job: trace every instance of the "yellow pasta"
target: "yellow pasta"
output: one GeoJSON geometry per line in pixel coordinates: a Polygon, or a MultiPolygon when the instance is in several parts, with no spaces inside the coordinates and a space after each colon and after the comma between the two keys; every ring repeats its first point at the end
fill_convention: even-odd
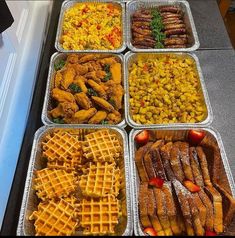
{"type": "Polygon", "coordinates": [[[200,83],[197,72],[195,63],[191,58],[168,54],[151,57],[144,55],[138,56],[137,61],[130,66],[129,71],[129,81],[130,107],[132,119],[137,123],[142,124],[182,123],[194,123],[203,121],[207,115],[207,111],[204,100],[200,83]]]}

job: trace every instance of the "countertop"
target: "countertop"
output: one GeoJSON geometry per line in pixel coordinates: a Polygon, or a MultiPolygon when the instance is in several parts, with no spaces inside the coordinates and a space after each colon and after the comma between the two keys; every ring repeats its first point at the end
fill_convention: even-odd
{"type": "Polygon", "coordinates": [[[217,129],[221,136],[225,149],[234,179],[235,179],[235,149],[234,145],[235,137],[235,93],[235,50],[206,50],[204,51],[197,51],[196,54],[199,58],[200,63],[209,96],[209,98],[212,108],[214,118],[211,126],[216,129],[217,129]]]}
{"type": "Polygon", "coordinates": [[[233,49],[221,15],[219,9],[218,5],[216,0],[188,0],[192,13],[199,39],[200,45],[200,50],[209,49],[233,49]]]}

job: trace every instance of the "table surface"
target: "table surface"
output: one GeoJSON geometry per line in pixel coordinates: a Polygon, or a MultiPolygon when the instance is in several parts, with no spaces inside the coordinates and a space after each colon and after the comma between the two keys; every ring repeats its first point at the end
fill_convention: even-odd
{"type": "MultiPolygon", "coordinates": [[[[222,138],[225,149],[234,178],[235,176],[235,154],[233,142],[235,141],[235,113],[234,109],[235,99],[234,93],[235,89],[234,74],[235,76],[235,53],[230,46],[227,34],[221,18],[213,0],[189,0],[201,43],[201,49],[211,49],[209,50],[200,50],[195,53],[199,59],[210,100],[214,116],[212,126],[219,131],[222,138]],[[206,8],[211,5],[217,13],[216,26],[214,26],[215,20],[206,14],[211,10],[206,8]],[[213,30],[207,36],[205,27],[199,23],[207,22],[207,26],[211,26],[213,30]],[[199,20],[198,17],[205,18],[199,20]]],[[[26,174],[34,133],[41,125],[41,110],[43,103],[43,97],[45,90],[50,56],[55,52],[54,43],[61,1],[55,1],[49,28],[49,33],[46,40],[47,43],[42,54],[41,67],[40,67],[35,88],[34,95],[24,138],[12,188],[1,232],[1,235],[15,235],[21,203],[26,174]]]]}
{"type": "Polygon", "coordinates": [[[200,50],[209,49],[233,49],[221,15],[218,7],[217,0],[188,0],[192,13],[199,39],[200,45],[200,50]]]}

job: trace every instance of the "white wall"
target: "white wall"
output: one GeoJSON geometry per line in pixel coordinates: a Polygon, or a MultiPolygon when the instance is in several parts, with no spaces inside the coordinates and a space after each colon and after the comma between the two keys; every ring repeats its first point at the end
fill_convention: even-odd
{"type": "Polygon", "coordinates": [[[7,3],[15,20],[12,26],[0,35],[0,228],[2,222],[11,186],[25,129],[34,88],[39,59],[45,37],[46,25],[49,13],[52,3],[51,1],[13,1],[9,0],[7,3]]]}

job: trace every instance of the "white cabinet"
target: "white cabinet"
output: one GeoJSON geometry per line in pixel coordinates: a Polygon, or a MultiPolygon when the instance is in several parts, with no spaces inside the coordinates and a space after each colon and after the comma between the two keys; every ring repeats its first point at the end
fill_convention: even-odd
{"type": "Polygon", "coordinates": [[[35,82],[38,65],[46,30],[47,22],[50,11],[52,5],[52,1],[16,1],[6,0],[8,6],[15,20],[11,27],[9,28],[0,35],[0,228],[1,226],[8,198],[12,183],[17,162],[26,125],[28,113],[30,108],[35,82]]]}

